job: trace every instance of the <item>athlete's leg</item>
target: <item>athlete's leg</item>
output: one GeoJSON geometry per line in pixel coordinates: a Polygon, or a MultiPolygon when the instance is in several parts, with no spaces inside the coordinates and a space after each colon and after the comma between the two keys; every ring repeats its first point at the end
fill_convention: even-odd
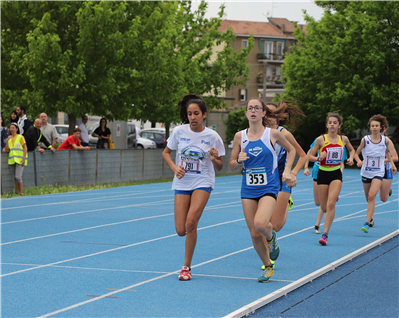
{"type": "MultiPolygon", "coordinates": [[[[246,199],[242,199],[242,203],[245,217],[248,228],[252,239],[253,245],[258,255],[262,261],[266,266],[270,266],[270,259],[268,247],[267,243],[265,243],[263,234],[259,232],[255,225],[255,219],[257,212],[259,209],[259,205],[256,200],[246,199]]],[[[270,227],[270,231],[269,236],[271,239],[272,235],[271,225],[269,221],[270,227]]],[[[274,201],[274,198],[268,197],[274,201]]]]}
{"type": "Polygon", "coordinates": [[[179,194],[175,194],[174,207],[174,211],[175,223],[176,233],[180,236],[185,236],[186,234],[186,222],[187,216],[190,206],[191,196],[189,195],[179,194]]]}
{"type": "Polygon", "coordinates": [[[317,181],[313,181],[313,185],[314,201],[316,206],[320,206],[320,201],[318,191],[317,181]]]}
{"type": "Polygon", "coordinates": [[[320,226],[322,219],[324,215],[324,213],[321,207],[319,207],[318,211],[317,220],[315,225],[318,227],[320,226]]]}
{"type": "Polygon", "coordinates": [[[272,223],[274,231],[278,232],[282,229],[286,222],[288,211],[289,204],[288,203],[289,198],[291,194],[286,192],[280,191],[278,195],[274,211],[271,217],[270,222],[272,223]]]}
{"type": "Polygon", "coordinates": [[[380,190],[382,182],[381,180],[374,178],[371,183],[371,185],[368,192],[368,200],[367,215],[366,222],[370,222],[373,217],[375,209],[375,200],[379,190],[380,190]]]}
{"type": "Polygon", "coordinates": [[[185,228],[186,228],[185,256],[184,265],[190,267],[196,244],[197,240],[197,227],[201,216],[210,196],[209,192],[202,190],[196,190],[191,194],[190,206],[187,215],[185,228]]]}
{"type": "Polygon", "coordinates": [[[383,178],[382,183],[380,190],[380,197],[381,201],[385,202],[388,200],[389,196],[389,194],[391,187],[393,179],[384,179],[383,178]]]}
{"type": "Polygon", "coordinates": [[[364,192],[366,199],[367,203],[368,201],[368,196],[371,185],[371,183],[363,183],[364,192]]]}
{"type": "Polygon", "coordinates": [[[340,180],[335,180],[330,183],[328,191],[327,211],[325,216],[324,229],[324,233],[328,234],[332,224],[335,217],[335,206],[342,187],[342,181],[340,180]]]}

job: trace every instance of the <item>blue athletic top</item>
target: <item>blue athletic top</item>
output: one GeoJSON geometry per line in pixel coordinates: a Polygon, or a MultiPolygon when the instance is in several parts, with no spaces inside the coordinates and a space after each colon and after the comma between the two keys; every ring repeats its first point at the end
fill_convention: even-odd
{"type": "Polygon", "coordinates": [[[246,130],[241,131],[241,149],[245,148],[248,158],[244,163],[244,169],[242,182],[241,195],[242,198],[258,198],[265,195],[267,192],[277,196],[280,188],[280,183],[277,166],[277,154],[270,140],[270,133],[271,129],[266,127],[261,139],[254,141],[249,141],[248,139],[246,130]]]}
{"type": "MultiPolygon", "coordinates": [[[[282,175],[285,169],[286,164],[288,159],[288,154],[285,148],[284,148],[278,144],[275,145],[275,146],[277,157],[278,155],[277,161],[278,159],[278,170],[280,182],[282,182],[282,175]]],[[[286,128],[282,126],[278,126],[277,130],[281,131],[286,128]]]]}

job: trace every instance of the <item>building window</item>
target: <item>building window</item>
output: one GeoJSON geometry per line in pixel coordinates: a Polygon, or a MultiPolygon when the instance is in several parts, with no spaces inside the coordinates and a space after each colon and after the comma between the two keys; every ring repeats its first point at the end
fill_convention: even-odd
{"type": "Polygon", "coordinates": [[[267,59],[271,60],[272,59],[273,49],[273,42],[265,41],[264,44],[264,54],[265,54],[267,59]]]}
{"type": "Polygon", "coordinates": [[[247,90],[245,89],[240,89],[239,91],[239,95],[240,101],[246,101],[247,99],[247,90]]]}
{"type": "Polygon", "coordinates": [[[246,49],[248,46],[248,40],[242,40],[242,49],[246,49]]]}

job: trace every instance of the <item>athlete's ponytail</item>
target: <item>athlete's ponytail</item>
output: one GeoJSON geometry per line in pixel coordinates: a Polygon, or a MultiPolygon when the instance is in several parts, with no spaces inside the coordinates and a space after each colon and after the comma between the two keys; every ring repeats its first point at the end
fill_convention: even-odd
{"type": "Polygon", "coordinates": [[[277,108],[274,110],[270,110],[267,106],[267,110],[271,113],[271,116],[277,118],[277,124],[281,126],[288,125],[291,129],[295,130],[298,126],[302,117],[305,117],[305,115],[298,105],[295,105],[297,101],[289,99],[285,99],[278,104],[270,102],[267,103],[267,105],[272,105],[277,108]]]}

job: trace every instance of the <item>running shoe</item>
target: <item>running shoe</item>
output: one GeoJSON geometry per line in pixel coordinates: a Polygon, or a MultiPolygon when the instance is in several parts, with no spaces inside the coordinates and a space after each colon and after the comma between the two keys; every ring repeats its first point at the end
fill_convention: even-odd
{"type": "Polygon", "coordinates": [[[314,233],[317,234],[321,234],[321,232],[319,228],[319,226],[315,225],[314,228],[314,233]]]}
{"type": "Polygon", "coordinates": [[[291,195],[288,201],[289,205],[288,210],[291,210],[294,206],[294,202],[292,198],[292,197],[291,195]]]}
{"type": "Polygon", "coordinates": [[[272,234],[273,232],[273,237],[271,241],[267,241],[268,243],[269,250],[270,254],[270,259],[274,261],[278,259],[280,252],[280,248],[277,239],[277,235],[275,231],[273,229],[272,234]]]}
{"type": "Polygon", "coordinates": [[[319,241],[320,244],[324,246],[327,245],[327,238],[328,238],[327,234],[323,234],[320,240],[319,241]]]}
{"type": "Polygon", "coordinates": [[[374,227],[374,219],[372,218],[369,223],[369,227],[374,227]]]}
{"type": "Polygon", "coordinates": [[[370,224],[367,222],[362,226],[361,230],[366,233],[368,233],[370,224]]]}
{"type": "Polygon", "coordinates": [[[182,266],[182,269],[179,275],[179,280],[184,281],[186,281],[191,280],[192,276],[191,272],[191,268],[190,268],[187,266],[182,266]]]}
{"type": "MultiPolygon", "coordinates": [[[[274,271],[275,265],[275,261],[271,260],[270,261],[273,268],[274,271]]],[[[262,270],[265,270],[266,268],[265,264],[264,266],[263,264],[261,267],[262,270]]]]}
{"type": "Polygon", "coordinates": [[[267,266],[269,267],[266,267],[262,275],[258,278],[258,282],[260,282],[264,283],[269,282],[270,276],[271,278],[274,274],[274,271],[272,266],[267,266]]]}

